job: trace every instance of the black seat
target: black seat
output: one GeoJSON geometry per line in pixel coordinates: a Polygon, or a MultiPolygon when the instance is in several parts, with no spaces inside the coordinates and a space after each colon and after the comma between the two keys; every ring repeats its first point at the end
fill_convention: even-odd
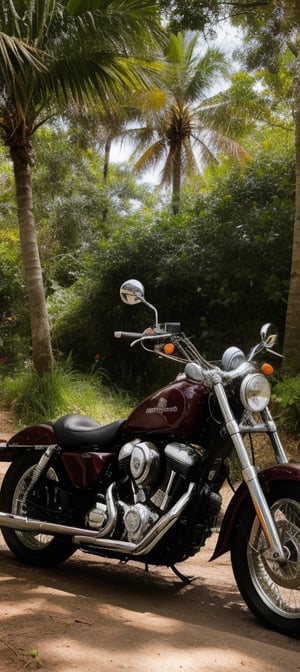
{"type": "Polygon", "coordinates": [[[105,425],[101,425],[90,417],[78,414],[71,414],[61,417],[54,422],[53,426],[58,445],[64,448],[72,449],[77,448],[97,448],[103,451],[112,449],[112,445],[125,421],[124,418],[105,425]]]}

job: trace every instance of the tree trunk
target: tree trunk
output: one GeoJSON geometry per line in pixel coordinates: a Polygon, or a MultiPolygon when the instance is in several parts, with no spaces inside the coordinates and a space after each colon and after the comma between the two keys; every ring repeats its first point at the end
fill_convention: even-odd
{"type": "Polygon", "coordinates": [[[32,344],[32,357],[34,366],[40,376],[52,369],[54,361],[51,344],[49,323],[43,281],[32,203],[32,192],[31,169],[29,161],[24,157],[20,156],[20,147],[11,147],[11,157],[13,162],[16,188],[16,197],[20,236],[21,249],[25,272],[26,286],[29,304],[32,344]]]}
{"type": "Polygon", "coordinates": [[[172,213],[175,215],[180,212],[180,207],[181,185],[181,143],[175,149],[173,159],[173,164],[172,187],[172,213]]]}
{"type": "Polygon", "coordinates": [[[108,138],[105,143],[105,151],[104,162],[103,173],[104,183],[108,182],[107,181],[109,168],[110,160],[111,143],[111,139],[109,138],[108,138]]]}
{"type": "Polygon", "coordinates": [[[285,329],[283,353],[286,361],[285,368],[291,373],[300,373],[300,50],[296,60],[295,93],[295,134],[296,156],[296,190],[295,213],[294,233],[290,280],[288,303],[285,329]]]}

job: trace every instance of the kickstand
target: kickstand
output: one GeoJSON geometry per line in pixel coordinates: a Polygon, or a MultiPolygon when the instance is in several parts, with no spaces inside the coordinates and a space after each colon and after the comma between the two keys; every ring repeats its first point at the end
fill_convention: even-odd
{"type": "Polygon", "coordinates": [[[181,573],[175,566],[176,565],[169,565],[170,568],[174,573],[183,583],[187,585],[192,583],[195,579],[197,577],[189,577],[181,573]]]}

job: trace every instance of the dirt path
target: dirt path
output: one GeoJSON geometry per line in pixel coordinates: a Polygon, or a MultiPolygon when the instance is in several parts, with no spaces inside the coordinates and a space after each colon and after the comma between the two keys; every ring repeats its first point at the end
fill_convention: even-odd
{"type": "MultiPolygon", "coordinates": [[[[1,537],[0,544],[0,586],[1,590],[0,631],[0,672],[13,672],[41,669],[50,672],[155,672],[229,672],[240,670],[251,672],[293,672],[300,671],[300,641],[292,640],[261,627],[243,604],[234,582],[228,555],[212,563],[208,562],[216,541],[214,535],[200,554],[180,567],[186,574],[196,578],[190,585],[184,585],[168,569],[156,568],[147,573],[138,563],[126,564],[105,560],[78,552],[68,561],[55,570],[44,571],[19,564],[8,551],[1,537]]],[[[0,439],[12,434],[10,422],[2,416],[0,427],[0,439]]]]}
{"type": "Polygon", "coordinates": [[[6,412],[2,411],[0,411],[0,442],[3,440],[7,440],[16,430],[14,425],[9,416],[6,412]]]}

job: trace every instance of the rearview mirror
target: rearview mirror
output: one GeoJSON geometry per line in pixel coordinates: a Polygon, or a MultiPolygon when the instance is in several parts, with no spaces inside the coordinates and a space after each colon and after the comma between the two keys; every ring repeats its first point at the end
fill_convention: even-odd
{"type": "Polygon", "coordinates": [[[137,303],[143,302],[144,296],[144,286],[140,281],[133,279],[123,282],[120,289],[120,295],[123,302],[130,305],[133,305],[137,303]]]}
{"type": "Polygon", "coordinates": [[[263,344],[266,349],[271,349],[276,345],[278,338],[278,330],[276,326],[271,323],[267,323],[262,326],[260,333],[261,339],[261,340],[263,344]]]}

